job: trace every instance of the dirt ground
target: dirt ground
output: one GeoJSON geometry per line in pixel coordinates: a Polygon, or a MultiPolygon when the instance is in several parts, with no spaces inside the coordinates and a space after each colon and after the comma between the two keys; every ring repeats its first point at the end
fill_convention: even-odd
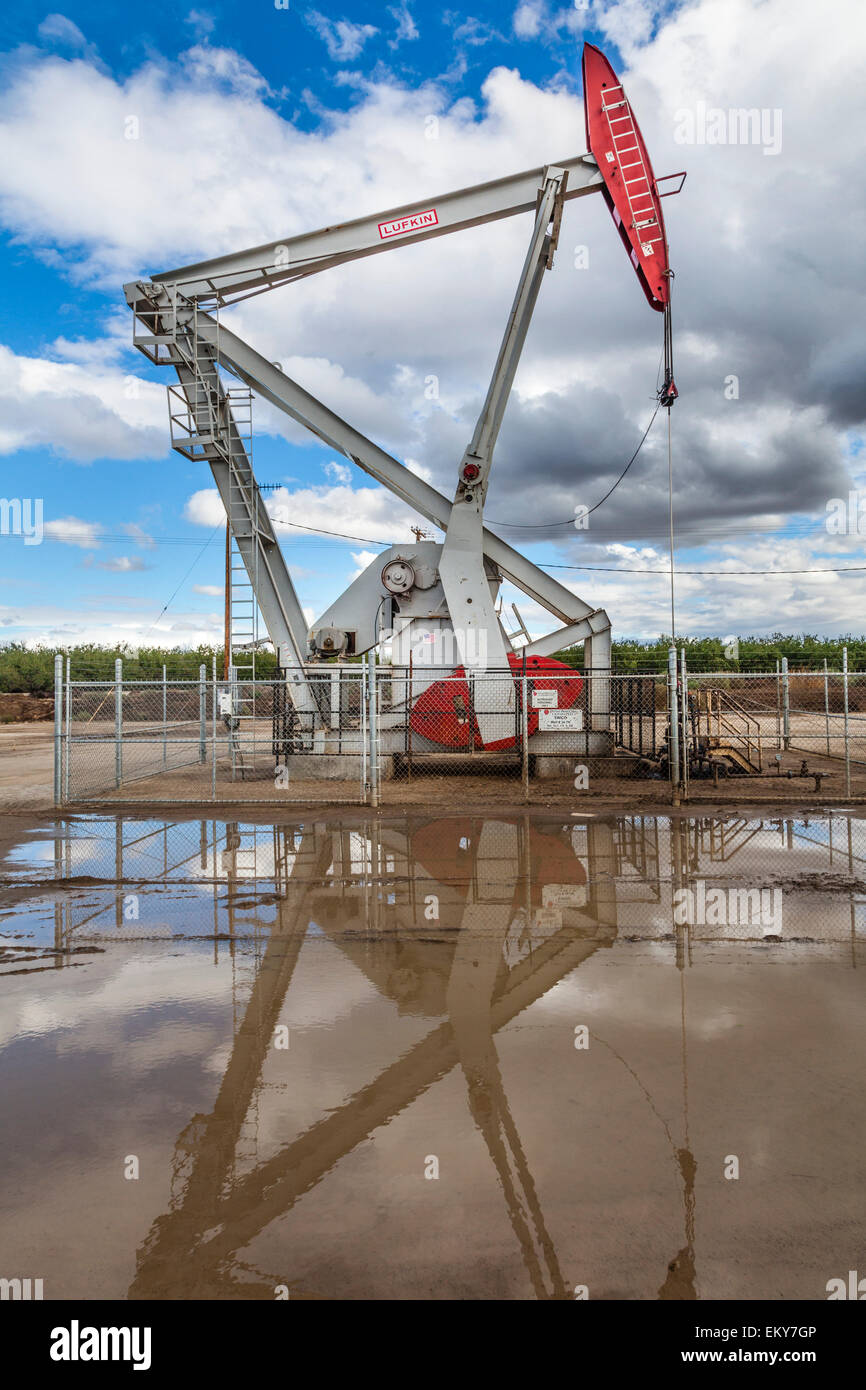
{"type": "Polygon", "coordinates": [[[42,696],[26,693],[0,693],[0,725],[10,723],[28,723],[36,721],[52,721],[54,712],[54,701],[52,696],[42,696]]]}
{"type": "MultiPolygon", "coordinates": [[[[528,803],[519,770],[494,773],[414,772],[412,776],[386,779],[380,784],[380,806],[389,808],[438,806],[443,809],[482,810],[491,805],[553,807],[590,810],[670,807],[671,795],[668,783],[658,778],[594,777],[586,791],[576,791],[570,779],[532,778],[528,803]]],[[[288,786],[275,785],[272,773],[263,763],[254,774],[233,781],[228,764],[218,764],[215,799],[209,762],[134,779],[115,790],[71,797],[68,804],[82,810],[93,806],[249,805],[290,807],[360,804],[360,789],[357,777],[347,781],[292,780],[288,786]]],[[[846,795],[844,762],[809,750],[792,749],[783,754],[778,764],[772,759],[761,775],[720,777],[717,787],[710,779],[692,780],[683,804],[725,807],[769,805],[812,807],[866,803],[866,766],[852,764],[850,795],[846,795]],[[805,760],[809,775],[800,775],[805,760]]],[[[0,814],[16,810],[53,809],[53,724],[20,722],[0,726],[0,814]]]]}
{"type": "Polygon", "coordinates": [[[15,809],[45,809],[53,806],[53,770],[54,760],[53,725],[49,723],[15,723],[0,725],[0,812],[15,809]]]}

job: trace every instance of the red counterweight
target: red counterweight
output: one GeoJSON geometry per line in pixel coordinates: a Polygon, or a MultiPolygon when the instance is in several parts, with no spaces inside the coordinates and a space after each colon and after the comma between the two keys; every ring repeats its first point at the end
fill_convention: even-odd
{"type": "Polygon", "coordinates": [[[667,242],[660,200],[657,183],[641,132],[619,79],[605,56],[593,44],[585,43],[582,61],[587,142],[604,180],[603,194],[650,305],[662,312],[671,299],[667,242]]]}
{"type": "MultiPolygon", "coordinates": [[[[469,685],[463,666],[458,666],[449,678],[434,682],[422,693],[414,704],[410,718],[412,731],[433,743],[449,749],[504,751],[518,746],[517,722],[514,735],[485,745],[481,739],[472,705],[469,685]]],[[[550,706],[562,709],[576,706],[582,697],[583,679],[572,667],[549,657],[527,657],[525,664],[529,702],[527,716],[528,736],[535,735],[539,726],[539,708],[535,707],[533,693],[538,689],[548,688],[555,694],[550,706]]],[[[516,721],[520,720],[520,678],[524,673],[524,662],[518,655],[510,654],[509,661],[516,685],[516,721]]]]}

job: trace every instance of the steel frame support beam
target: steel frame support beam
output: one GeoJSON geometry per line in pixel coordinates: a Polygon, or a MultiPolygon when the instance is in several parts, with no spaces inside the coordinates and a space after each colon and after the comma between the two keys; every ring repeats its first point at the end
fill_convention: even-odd
{"type": "MultiPolygon", "coordinates": [[[[254,390],[350,460],[446,534],[453,505],[433,487],[355,429],[249,345],[208,314],[198,314],[199,335],[219,345],[220,362],[254,390]]],[[[482,532],[484,554],[496,565],[504,576],[564,623],[574,623],[597,612],[552,576],[547,574],[485,527],[482,532]]]]}
{"type": "MultiPolygon", "coordinates": [[[[307,624],[288,571],[270,518],[263,502],[254,510],[246,489],[258,488],[252,469],[233,421],[221,382],[219,388],[221,408],[225,415],[224,427],[229,435],[246,477],[244,496],[248,527],[245,533],[235,534],[235,540],[252,584],[255,571],[254,549],[258,547],[259,556],[257,596],[268,631],[281,637],[282,643],[288,646],[297,665],[302,666],[305,660],[307,624]]],[[[226,511],[227,523],[230,512],[230,465],[222,456],[207,459],[226,511]]],[[[177,366],[176,371],[189,398],[195,390],[195,376],[189,368],[177,366]]],[[[214,364],[214,381],[219,380],[214,364]]],[[[314,701],[309,708],[316,709],[314,701]]]]}
{"type": "MultiPolygon", "coordinates": [[[[546,267],[552,263],[550,225],[556,214],[567,175],[559,169],[548,171],[539,194],[535,223],[487,395],[469,445],[459,466],[457,490],[438,567],[464,671],[508,670],[508,645],[496,612],[484,566],[483,551],[483,509],[494,448],[546,267]],[[467,478],[467,465],[473,476],[467,478]]],[[[509,736],[515,700],[514,684],[510,677],[483,680],[474,690],[474,707],[480,736],[485,746],[495,745],[509,736]]]]}
{"type": "MultiPolygon", "coordinates": [[[[549,168],[539,195],[537,212],[532,234],[485,402],[461,466],[470,460],[480,466],[481,472],[470,489],[479,491],[483,502],[495,445],[539,292],[545,269],[551,268],[554,239],[549,230],[551,223],[561,215],[561,204],[567,185],[567,173],[560,168],[549,168]]],[[[470,488],[458,486],[458,494],[470,488]]]]}
{"type": "MultiPolygon", "coordinates": [[[[225,303],[230,297],[268,289],[347,262],[537,209],[538,190],[545,180],[547,166],[537,168],[294,237],[288,237],[239,252],[153,275],[155,284],[178,286],[186,298],[225,303]]],[[[603,190],[604,180],[593,155],[584,154],[555,163],[568,175],[568,186],[563,196],[566,201],[603,190]]]]}
{"type": "MultiPolygon", "coordinates": [[[[253,505],[258,485],[219,373],[219,333],[203,335],[198,331],[203,317],[194,305],[179,306],[177,293],[141,284],[127,286],[127,299],[140,320],[165,347],[167,364],[173,365],[195,429],[189,442],[208,463],[226,513],[226,525],[231,525],[232,504],[239,500],[232,496],[232,466],[239,477],[246,521],[243,532],[232,531],[270,637],[284,657],[283,662],[294,706],[315,720],[320,711],[305,672],[307,624],[283,554],[263,499],[253,505]]],[[[219,327],[210,317],[207,324],[219,327]]]]}
{"type": "MultiPolygon", "coordinates": [[[[446,533],[445,551],[468,560],[473,549],[493,562],[502,575],[575,631],[586,618],[610,627],[605,617],[480,524],[491,458],[545,268],[557,240],[564,202],[603,189],[604,181],[593,156],[588,154],[307,234],[153,276],[153,284],[132,283],[124,288],[131,307],[144,300],[174,321],[173,331],[192,332],[211,346],[217,382],[217,365],[225,366],[248,385],[352,461],[446,533]],[[466,536],[465,512],[454,512],[442,495],[361,434],[213,318],[199,310],[197,300],[227,301],[230,297],[269,289],[348,261],[532,210],[536,212],[533,235],[485,404],[464,461],[471,455],[483,466],[478,493],[478,515],[466,536]]],[[[291,653],[297,706],[304,709],[315,703],[302,673],[307,626],[267,511],[262,507],[259,567],[262,612],[271,637],[291,653]]],[[[216,484],[228,512],[228,465],[209,457],[216,484]]],[[[489,654],[503,665],[508,664],[504,639],[501,652],[489,654]]],[[[485,613],[487,631],[495,636],[500,626],[485,613]]],[[[193,372],[185,382],[184,367],[175,362],[182,385],[192,385],[193,372]]],[[[595,651],[600,655],[598,635],[594,633],[595,651]]],[[[451,615],[459,620],[460,605],[451,615]]]]}

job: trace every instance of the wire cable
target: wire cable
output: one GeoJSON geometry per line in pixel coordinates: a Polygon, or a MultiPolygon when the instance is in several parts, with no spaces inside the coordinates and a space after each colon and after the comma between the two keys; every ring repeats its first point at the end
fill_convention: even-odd
{"type": "MultiPolygon", "coordinates": [[[[678,574],[717,576],[754,576],[820,574],[835,574],[866,571],[866,564],[861,566],[739,570],[707,569],[679,569],[678,574]]],[[[669,566],[664,569],[617,567],[539,563],[538,568],[634,574],[655,574],[669,576],[669,566]]]]}
{"type": "MultiPolygon", "coordinates": [[[[854,573],[866,571],[866,565],[834,567],[809,567],[737,570],[717,569],[680,569],[678,574],[720,576],[836,574],[854,573]]],[[[595,565],[574,565],[535,561],[539,569],[543,569],[640,574],[669,574],[669,569],[645,568],[627,566],[616,567],[595,565]]],[[[405,540],[396,541],[365,537],[314,527],[307,527],[297,523],[280,521],[278,524],[332,537],[385,547],[408,544],[405,540]]],[[[190,545],[197,543],[195,538],[179,538],[151,538],[147,544],[167,544],[190,545]]],[[[93,546],[103,541],[130,541],[128,535],[99,535],[93,546]]],[[[194,565],[212,540],[212,535],[197,556],[194,565]]],[[[681,530],[677,533],[681,536],[689,533],[681,530]]],[[[222,530],[223,522],[215,529],[222,530]]],[[[76,533],[69,533],[71,538],[76,533]]]]}
{"type": "Polygon", "coordinates": [[[201,548],[181,580],[164,606],[144,635],[140,640],[140,646],[144,643],[159,621],[168,609],[182,587],[208,547],[212,542],[218,531],[223,529],[222,523],[215,528],[211,535],[201,548]]]}
{"type": "MultiPolygon", "coordinates": [[[[638,456],[651,429],[661,405],[659,400],[636,449],[619,476],[614,483],[599,501],[586,511],[583,515],[588,516],[601,507],[621,483],[638,456]]],[[[541,524],[509,523],[501,521],[491,520],[486,524],[510,529],[533,530],[550,529],[563,526],[573,526],[575,518],[573,516],[565,520],[541,524]]]]}

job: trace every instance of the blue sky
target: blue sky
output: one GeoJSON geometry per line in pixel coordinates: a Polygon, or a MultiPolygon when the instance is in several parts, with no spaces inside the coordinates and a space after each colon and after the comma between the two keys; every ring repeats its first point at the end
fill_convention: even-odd
{"type": "MultiPolygon", "coordinates": [[[[863,209],[862,174],[824,138],[839,115],[832,37],[814,36],[814,11],[801,0],[750,7],[739,0],[475,3],[455,10],[422,4],[201,5],[196,8],[10,5],[4,29],[0,219],[5,292],[0,303],[2,496],[44,499],[44,543],[0,536],[0,636],[50,644],[88,640],[185,645],[219,637],[224,539],[208,471],[169,450],[164,376],[135,351],[121,284],[136,277],[584,151],[579,52],[584,37],[599,44],[623,74],[661,173],[690,168],[684,196],[666,203],[676,284],[679,403],[674,414],[681,568],[724,570],[729,577],[684,576],[680,590],[683,631],[855,630],[866,594],[859,575],[794,576],[791,571],[862,564],[862,534],[829,535],[825,505],[861,482],[862,412],[852,364],[862,359],[862,315],[839,211],[863,209]],[[677,113],[703,104],[780,110],[786,135],[780,149],[678,144],[677,113]],[[808,74],[799,73],[798,34],[812,53],[808,74]],[[821,149],[821,199],[810,176],[821,149]],[[123,134],[131,115],[141,127],[134,141],[123,134]],[[737,571],[767,568],[772,575],[751,580],[737,571]],[[734,375],[739,395],[727,399],[723,383],[734,375]]],[[[541,562],[598,567],[564,574],[582,596],[608,609],[619,636],[665,631],[666,456],[661,425],[590,536],[532,530],[602,496],[632,452],[651,413],[661,334],[596,198],[571,204],[557,262],[545,285],[501,438],[487,513],[511,524],[505,537],[541,562]],[[578,245],[591,249],[589,273],[576,273],[578,245]]],[[[237,329],[376,441],[449,493],[492,366],[529,229],[522,218],[322,275],[234,311],[237,329]],[[439,392],[431,403],[422,386],[433,375],[439,392]]],[[[356,470],[257,402],[255,472],[297,521],[368,538],[406,540],[412,517],[356,470]]],[[[308,615],[321,613],[378,547],[284,530],[280,535],[308,615]]],[[[855,71],[861,44],[855,28],[841,63],[855,71]]],[[[541,612],[521,603],[532,632],[548,626],[541,612]]]]}

